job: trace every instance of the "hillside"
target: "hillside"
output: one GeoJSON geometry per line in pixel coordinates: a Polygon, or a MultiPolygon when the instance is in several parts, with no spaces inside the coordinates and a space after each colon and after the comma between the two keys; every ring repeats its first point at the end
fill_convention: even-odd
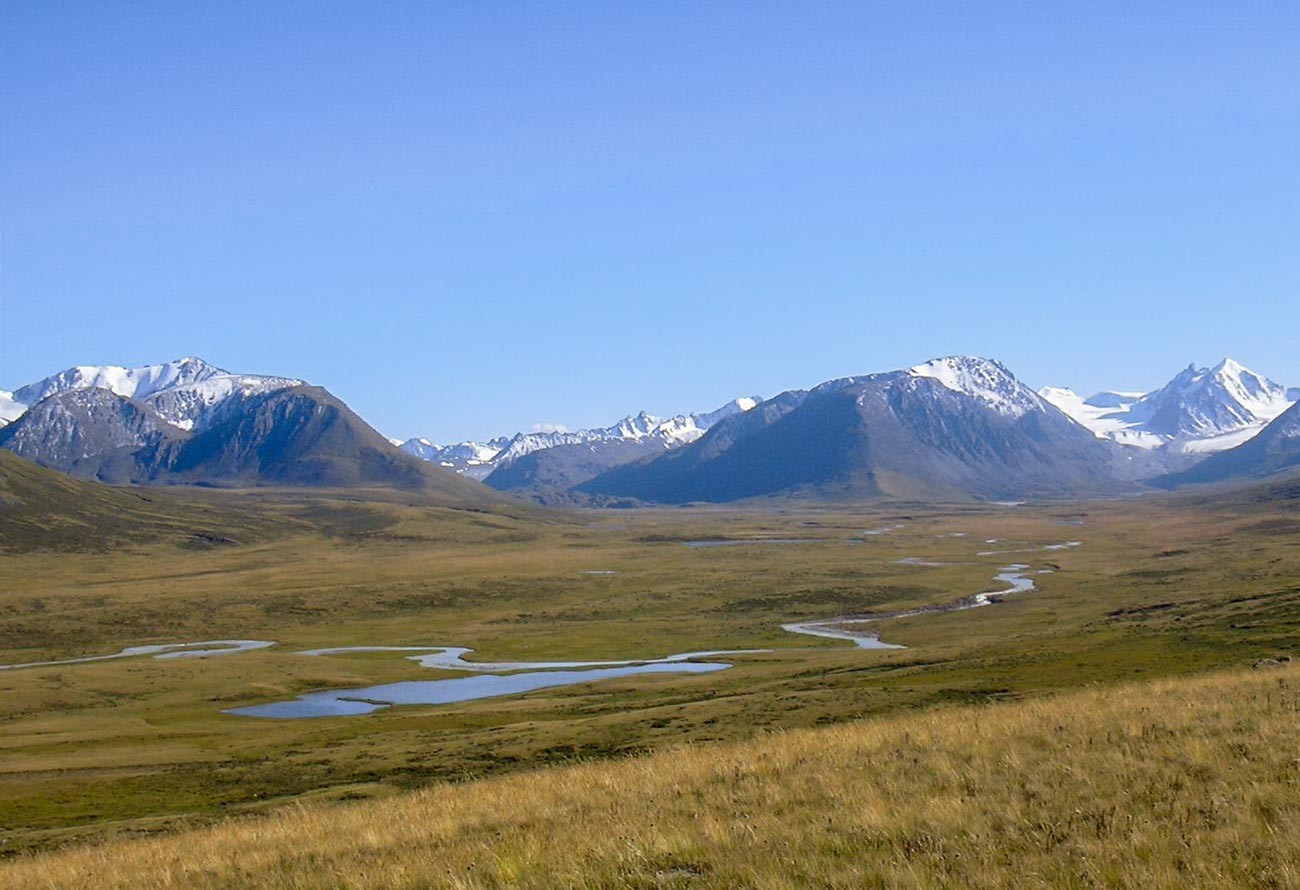
{"type": "Polygon", "coordinates": [[[80,480],[40,466],[0,448],[0,551],[43,549],[96,549],[131,541],[158,540],[181,544],[243,543],[306,527],[292,518],[272,514],[229,501],[224,503],[196,492],[188,498],[148,489],[118,487],[80,480]]]}
{"type": "Polygon", "coordinates": [[[950,887],[1021,888],[1073,887],[1190,888],[1292,886],[1300,843],[1300,804],[1294,794],[1294,732],[1300,689],[1286,673],[1256,671],[1149,683],[1008,704],[971,706],[829,728],[780,733],[740,744],[671,750],[640,759],[556,768],[351,805],[318,805],[198,831],[25,858],[0,865],[0,880],[25,888],[490,887],[950,887]]]}

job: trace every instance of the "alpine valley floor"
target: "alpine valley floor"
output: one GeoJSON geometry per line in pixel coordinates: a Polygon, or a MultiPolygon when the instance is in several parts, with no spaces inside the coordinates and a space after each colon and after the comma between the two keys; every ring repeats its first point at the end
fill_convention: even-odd
{"type": "MultiPolygon", "coordinates": [[[[273,646],[213,657],[133,658],[0,670],[2,850],[13,860],[0,875],[34,887],[98,858],[82,845],[108,843],[103,856],[129,856],[138,835],[182,831],[221,821],[216,832],[246,832],[360,813],[358,799],[390,797],[385,814],[406,806],[403,790],[433,788],[411,805],[492,794],[512,786],[475,781],[524,771],[543,783],[602,782],[600,769],[654,770],[661,759],[571,769],[562,765],[692,746],[680,768],[699,772],[760,750],[779,758],[798,737],[766,733],[862,721],[807,744],[890,745],[927,769],[960,751],[937,728],[1054,713],[1055,694],[1136,681],[1189,678],[1170,685],[1058,700],[1093,745],[1116,703],[1149,688],[1272,703],[1260,726],[1290,707],[1256,677],[1196,680],[1205,674],[1300,650],[1300,501],[1289,487],[1238,494],[1042,506],[861,507],[774,506],[752,510],[689,509],[505,515],[414,506],[390,499],[200,493],[209,529],[198,539],[170,535],[11,548],[0,557],[0,663],[13,664],[117,653],[125,647],[216,640],[275,641],[273,646]],[[727,671],[644,674],[457,704],[390,707],[361,716],[267,721],[222,712],[323,690],[465,676],[446,665],[429,668],[389,651],[305,656],[297,651],[348,646],[470,647],[469,660],[525,662],[649,660],[684,651],[769,650],[727,656],[727,671]],[[849,641],[790,635],[781,624],[857,615],[912,612],[999,588],[992,578],[1010,563],[1027,565],[1038,588],[977,609],[932,611],[873,622],[871,630],[900,649],[859,649],[849,641]],[[1085,728],[1085,697],[1107,702],[1085,728]],[[699,541],[737,541],[733,546],[686,546],[699,541]]],[[[477,877],[411,869],[407,883],[250,864],[246,875],[170,870],[174,886],[357,886],[493,885],[540,873],[527,850],[545,839],[503,822],[497,828],[518,847],[463,847],[448,859],[477,877]]],[[[685,848],[687,830],[670,843],[637,839],[591,874],[590,886],[680,886],[711,873],[724,885],[785,884],[744,874],[685,848]]],[[[916,818],[870,831],[931,856],[972,845],[916,818]]],[[[1175,805],[1208,807],[1219,826],[1239,788],[1209,773],[1175,805]]],[[[1026,805],[1043,837],[1103,830],[1090,822],[1053,822],[1064,810],[1026,805]]],[[[1282,805],[1264,788],[1232,831],[1278,820],[1282,805]]],[[[1285,855],[1259,847],[1277,887],[1296,881],[1294,838],[1285,855]]],[[[968,875],[919,872],[913,886],[980,886],[968,875]]],[[[811,787],[792,818],[833,819],[811,787]]],[[[1069,785],[1021,760],[1037,795],[1069,785]]],[[[994,780],[973,747],[969,796],[994,780]]],[[[93,867],[105,884],[133,885],[127,871],[93,867]]],[[[590,850],[578,844],[564,866],[572,876],[590,850]]],[[[702,819],[727,819],[701,791],[702,819]]],[[[1187,884],[1214,885],[1201,862],[1187,884]]],[[[762,794],[735,807],[767,807],[762,794]]],[[[1222,717],[1239,730],[1248,714],[1222,717]]]]}

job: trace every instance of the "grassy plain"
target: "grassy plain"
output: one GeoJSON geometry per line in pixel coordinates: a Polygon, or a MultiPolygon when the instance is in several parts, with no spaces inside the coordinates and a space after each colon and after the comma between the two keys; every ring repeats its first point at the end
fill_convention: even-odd
{"type": "Polygon", "coordinates": [[[125,841],[0,864],[0,878],[26,888],[323,888],[577,888],[742,887],[915,888],[1289,888],[1300,884],[1300,807],[1295,735],[1300,686],[1288,673],[1237,671],[1220,675],[1120,685],[1019,702],[968,706],[760,736],[749,741],[670,749],[643,758],[567,766],[354,804],[304,805],[175,836],[125,841]]]}
{"type": "Polygon", "coordinates": [[[679,746],[742,740],[767,732],[1039,696],[1083,686],[1202,673],[1300,649],[1300,514],[1297,501],[1151,501],[1039,507],[695,509],[499,515],[422,507],[394,499],[198,494],[203,529],[159,538],[92,536],[57,551],[16,545],[0,557],[0,664],[104,653],[143,643],[228,638],[275,639],[274,649],[201,660],[134,659],[0,672],[0,823],[7,854],[174,829],[308,801],[385,797],[404,790],[538,768],[679,746]],[[270,722],[222,715],[222,707],[288,698],[306,691],[439,676],[393,654],[304,657],[297,648],[368,644],[470,646],[483,660],[641,658],[700,649],[770,648],[770,653],[731,657],[734,669],[706,675],[641,677],[459,705],[393,708],[365,717],[270,722]],[[907,649],[873,652],[781,632],[782,621],[937,604],[994,587],[992,575],[1010,561],[1054,570],[1036,577],[1041,590],[992,607],[881,623],[881,635],[907,649]],[[685,539],[804,538],[806,543],[691,548],[685,539]],[[960,564],[947,566],[900,566],[905,556],[960,564]],[[1056,552],[1030,549],[1072,539],[1083,546],[1056,552]]]}

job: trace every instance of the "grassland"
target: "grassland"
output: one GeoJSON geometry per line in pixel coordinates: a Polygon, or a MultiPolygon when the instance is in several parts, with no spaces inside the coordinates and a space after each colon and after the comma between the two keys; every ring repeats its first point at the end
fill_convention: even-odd
{"type": "Polygon", "coordinates": [[[332,500],[282,493],[197,495],[205,537],[98,533],[59,549],[16,545],[0,558],[0,664],[113,652],[127,645],[232,637],[277,640],[274,649],[220,658],[173,662],[139,659],[0,672],[1,847],[10,855],[249,817],[305,802],[388,797],[412,789],[443,786],[580,761],[616,758],[688,744],[704,750],[764,733],[1014,701],[1093,685],[1198,674],[1300,649],[1300,517],[1295,500],[1161,501],[1042,507],[610,511],[575,515],[454,511],[368,495],[332,500]],[[297,648],[362,644],[471,646],[486,660],[637,658],[690,650],[768,648],[717,674],[620,680],[461,705],[395,708],[368,717],[284,722],[230,718],[221,708],[286,698],[310,690],[439,676],[394,655],[299,657],[297,648]],[[989,608],[886,622],[880,633],[908,649],[874,652],[782,633],[781,621],[930,605],[987,589],[997,568],[1013,560],[1048,569],[1037,593],[989,608]],[[802,544],[690,549],[683,540],[756,537],[807,538],[802,544]],[[1066,540],[1083,541],[1077,549],[977,556],[983,550],[1019,550],[1066,540]],[[903,556],[960,564],[934,567],[898,565],[903,556]],[[890,533],[865,537],[862,531],[902,524],[890,533]]]}
{"type": "Polygon", "coordinates": [[[1154,888],[1295,887],[1300,880],[1300,804],[1295,732],[1300,706],[1300,686],[1284,673],[1235,672],[1211,677],[1155,681],[1003,704],[968,706],[767,735],[746,742],[678,748],[637,759],[554,768],[538,773],[449,786],[367,803],[299,806],[275,814],[158,839],[129,841],[0,864],[0,878],[26,888],[102,887],[123,888],[727,887],[960,888],[1113,887],[1154,888]]]}

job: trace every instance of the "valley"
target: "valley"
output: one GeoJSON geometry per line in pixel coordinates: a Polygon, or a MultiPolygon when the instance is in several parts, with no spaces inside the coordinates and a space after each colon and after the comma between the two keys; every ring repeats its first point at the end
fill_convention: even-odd
{"type": "Polygon", "coordinates": [[[523,3],[123,3],[5,0],[0,44],[0,890],[1300,890],[1300,275],[1300,93],[1300,4],[523,3]]]}
{"type": "MultiPolygon", "coordinates": [[[[885,504],[498,513],[433,506],[389,496],[295,492],[164,492],[178,506],[193,497],[211,516],[204,545],[171,538],[154,516],[121,540],[66,545],[58,552],[19,546],[4,554],[0,664],[51,661],[185,641],[262,640],[276,645],[217,657],[127,658],[0,671],[4,743],[3,849],[9,854],[240,818],[295,802],[387,797],[406,790],[682,745],[742,741],[761,733],[1053,694],[1083,686],[1204,673],[1294,651],[1300,636],[1298,504],[1293,488],[1278,484],[1226,499],[1177,495],[1137,500],[1009,506],[885,504]],[[332,690],[468,677],[445,653],[425,666],[389,651],[299,652],[377,646],[473,648],[470,662],[656,661],[671,653],[761,650],[694,662],[733,667],[699,673],[643,673],[474,701],[383,708],[363,717],[268,721],[224,713],[332,690]],[[851,641],[790,634],[781,625],[842,619],[885,615],[866,627],[896,649],[862,649],[851,641]],[[999,597],[984,609],[939,608],[1005,586],[991,580],[1013,561],[1028,566],[1036,591],[999,597]]],[[[517,663],[501,679],[527,677],[517,663]]]]}

